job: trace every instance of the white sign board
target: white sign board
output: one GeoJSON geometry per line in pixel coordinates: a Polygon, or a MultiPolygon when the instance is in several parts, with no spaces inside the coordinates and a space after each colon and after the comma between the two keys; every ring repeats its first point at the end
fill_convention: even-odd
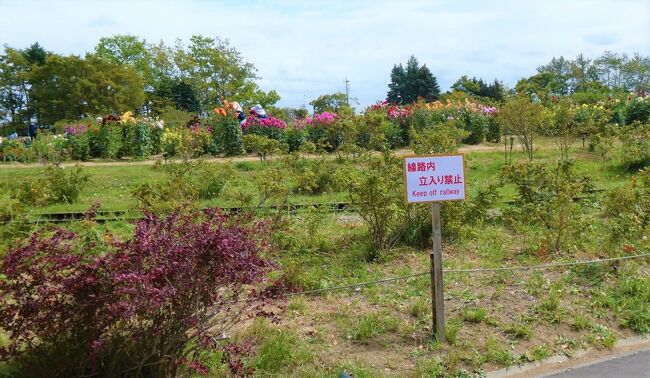
{"type": "Polygon", "coordinates": [[[453,155],[433,155],[409,156],[404,158],[404,168],[406,188],[406,203],[432,202],[464,200],[466,195],[466,191],[464,165],[464,155],[460,154],[453,155]]]}

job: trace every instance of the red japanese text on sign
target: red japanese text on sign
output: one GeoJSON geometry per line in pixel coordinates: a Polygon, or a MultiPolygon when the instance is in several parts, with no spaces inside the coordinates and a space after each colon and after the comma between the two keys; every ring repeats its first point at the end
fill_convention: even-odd
{"type": "Polygon", "coordinates": [[[463,200],[465,196],[464,159],[462,154],[456,155],[439,155],[423,156],[405,157],[404,166],[405,170],[407,202],[431,202],[453,200],[463,200]]]}

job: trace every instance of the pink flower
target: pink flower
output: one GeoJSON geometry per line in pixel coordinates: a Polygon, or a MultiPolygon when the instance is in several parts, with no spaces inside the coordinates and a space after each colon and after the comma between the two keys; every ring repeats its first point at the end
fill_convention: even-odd
{"type": "Polygon", "coordinates": [[[269,128],[285,129],[287,126],[285,122],[279,119],[272,116],[268,116],[267,118],[258,118],[254,116],[250,116],[242,125],[243,130],[253,126],[257,126],[269,128]]]}
{"type": "Polygon", "coordinates": [[[66,134],[71,135],[77,135],[85,133],[88,131],[88,127],[86,125],[82,124],[77,124],[79,125],[68,125],[64,130],[66,134]]]}

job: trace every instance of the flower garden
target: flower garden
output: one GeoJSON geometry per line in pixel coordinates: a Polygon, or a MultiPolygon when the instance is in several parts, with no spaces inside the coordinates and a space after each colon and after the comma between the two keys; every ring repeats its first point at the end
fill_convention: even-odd
{"type": "Polygon", "coordinates": [[[19,376],[314,376],[338,376],[345,371],[356,377],[407,376],[484,376],[486,372],[588,348],[609,349],[620,339],[650,333],[650,257],[650,98],[630,96],[583,104],[559,100],[537,105],[525,99],[492,104],[466,99],[398,106],[381,101],[356,116],[323,112],[299,119],[248,118],[242,125],[231,112],[152,119],[125,114],[56,124],[52,134],[42,134],[30,143],[4,139],[0,144],[0,253],[3,257],[0,284],[0,374],[19,376]],[[401,154],[453,153],[465,152],[469,195],[466,201],[442,204],[444,269],[454,271],[445,274],[446,344],[432,341],[429,292],[428,257],[431,246],[431,212],[426,204],[404,204],[401,154]],[[474,268],[506,268],[608,258],[630,258],[621,261],[538,270],[466,272],[474,268]],[[83,219],[64,219],[58,224],[46,215],[83,212],[83,219]],[[359,285],[389,277],[408,277],[392,283],[359,285]]]}

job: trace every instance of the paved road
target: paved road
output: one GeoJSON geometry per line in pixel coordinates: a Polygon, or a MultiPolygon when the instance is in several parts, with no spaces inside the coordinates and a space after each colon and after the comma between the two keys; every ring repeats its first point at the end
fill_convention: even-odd
{"type": "Polygon", "coordinates": [[[573,369],[568,370],[558,374],[544,376],[548,378],[650,378],[650,350],[646,350],[633,353],[633,354],[573,369]]]}

